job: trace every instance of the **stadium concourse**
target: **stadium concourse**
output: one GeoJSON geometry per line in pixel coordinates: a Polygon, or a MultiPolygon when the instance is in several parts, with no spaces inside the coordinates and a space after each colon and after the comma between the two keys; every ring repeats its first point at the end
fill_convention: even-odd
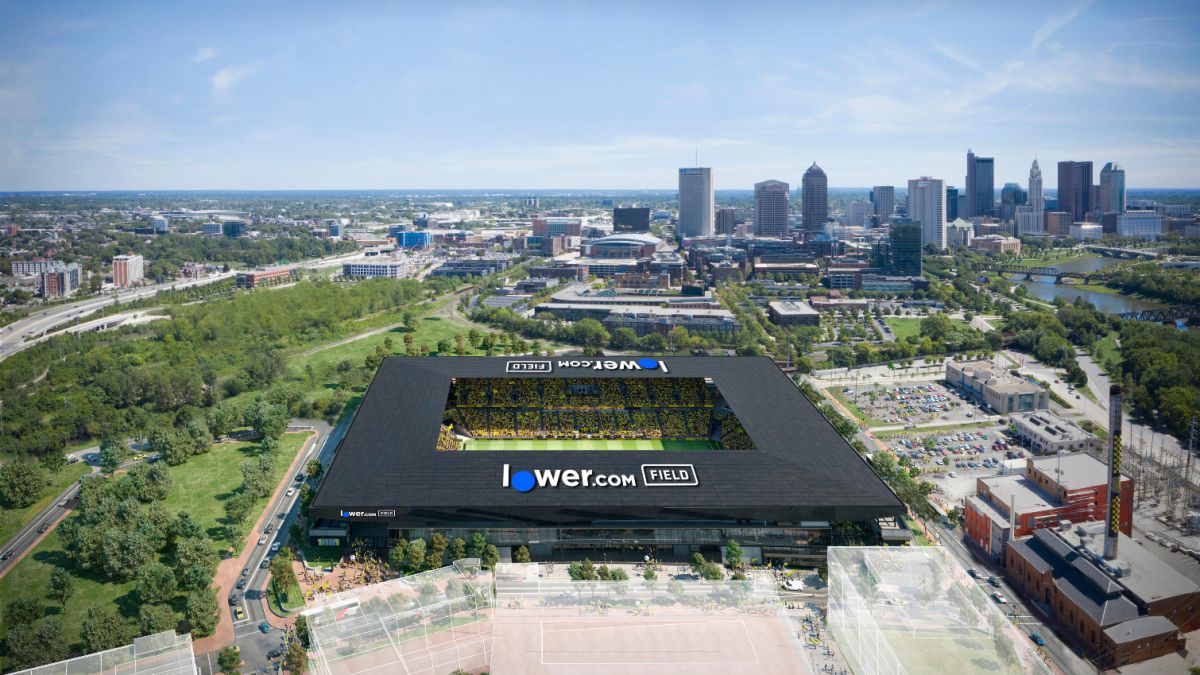
{"type": "Polygon", "coordinates": [[[746,581],[707,582],[694,579],[578,582],[548,578],[538,563],[499,565],[494,574],[480,569],[476,560],[466,558],[447,567],[323,598],[307,611],[312,639],[313,672],[322,675],[352,675],[369,672],[414,675],[443,675],[456,669],[500,675],[605,675],[616,672],[634,675],[741,674],[791,675],[814,672],[776,594],[772,575],[753,572],[746,581]]]}
{"type": "Polygon", "coordinates": [[[500,357],[417,358],[392,356],[382,362],[309,508],[312,540],[360,541],[381,551],[402,540],[440,535],[468,540],[480,532],[506,561],[511,551],[525,545],[534,560],[687,560],[695,552],[720,561],[727,541],[736,539],[751,561],[821,564],[835,524],[903,515],[904,505],[778,367],[766,357],[677,357],[591,360],[500,357]]]}

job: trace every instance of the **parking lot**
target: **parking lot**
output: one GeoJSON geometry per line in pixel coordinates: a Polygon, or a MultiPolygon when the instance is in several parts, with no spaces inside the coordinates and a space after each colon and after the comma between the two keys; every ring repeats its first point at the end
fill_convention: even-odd
{"type": "Polygon", "coordinates": [[[957,428],[945,431],[908,431],[876,436],[905,464],[919,468],[923,476],[934,482],[937,492],[947,501],[956,502],[964,497],[975,493],[975,478],[1000,474],[1003,463],[1012,460],[1022,460],[1030,455],[1029,451],[1007,433],[1007,425],[998,421],[967,428],[957,428]]]}
{"type": "Polygon", "coordinates": [[[941,424],[984,422],[988,419],[987,413],[953,389],[939,382],[925,382],[887,386],[880,384],[836,387],[831,391],[840,392],[841,398],[853,404],[866,418],[868,425],[873,427],[901,425],[912,428],[933,422],[941,424]]]}

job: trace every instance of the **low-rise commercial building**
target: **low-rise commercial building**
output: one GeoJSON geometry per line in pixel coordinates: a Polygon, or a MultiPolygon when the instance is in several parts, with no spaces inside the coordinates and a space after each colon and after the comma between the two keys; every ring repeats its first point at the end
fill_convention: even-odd
{"type": "Polygon", "coordinates": [[[1155,211],[1128,211],[1117,215],[1116,232],[1117,236],[1123,238],[1158,239],[1163,235],[1162,220],[1162,215],[1155,211]]]}
{"type": "Polygon", "coordinates": [[[1039,454],[1056,454],[1060,452],[1085,452],[1098,451],[1100,447],[1100,439],[1071,421],[1047,410],[1031,413],[1012,414],[1010,418],[1015,434],[1022,439],[1032,452],[1039,454]]]}
{"type": "Polygon", "coordinates": [[[689,307],[672,304],[665,306],[638,306],[627,304],[603,304],[550,302],[538,305],[535,309],[536,314],[548,314],[566,321],[576,321],[587,318],[599,320],[610,331],[623,327],[631,328],[639,336],[656,332],[665,334],[675,327],[684,327],[690,332],[733,333],[741,326],[730,311],[722,309],[689,307]]]}
{"type": "Polygon", "coordinates": [[[375,260],[364,260],[344,262],[342,268],[342,276],[349,278],[373,278],[380,277],[397,279],[407,277],[407,262],[400,260],[383,259],[375,260]]]}
{"type": "Polygon", "coordinates": [[[802,301],[773,301],[768,303],[768,312],[770,320],[778,325],[788,326],[793,325],[799,325],[818,326],[820,317],[819,312],[810,305],[802,301]]]}
{"type": "MultiPolygon", "coordinates": [[[[1055,457],[1027,458],[1020,473],[977,478],[976,494],[966,498],[964,506],[964,528],[967,539],[994,560],[1003,561],[1007,544],[1011,539],[1028,536],[1038,529],[1057,526],[1063,522],[1101,522],[1106,520],[1107,468],[1102,462],[1086,454],[1077,453],[1055,457]]],[[[1123,476],[1121,483],[1122,503],[1132,503],[1133,485],[1131,478],[1123,476]]],[[[1132,530],[1132,513],[1126,510],[1120,514],[1119,528],[1128,535],[1132,530]]]]}
{"type": "Polygon", "coordinates": [[[289,282],[295,279],[298,271],[294,268],[275,268],[277,269],[246,271],[237,273],[235,283],[238,288],[254,289],[266,285],[276,285],[289,282]]]}
{"type": "Polygon", "coordinates": [[[1019,239],[1011,237],[994,234],[988,234],[975,237],[972,241],[971,246],[976,250],[982,253],[994,255],[1006,254],[1019,255],[1021,251],[1021,244],[1019,239]]]}
{"type": "Polygon", "coordinates": [[[1048,409],[1049,393],[1041,386],[1012,375],[986,361],[972,361],[947,363],[946,379],[947,383],[956,387],[977,402],[1001,414],[1048,409]]]}
{"type": "Polygon", "coordinates": [[[472,276],[484,276],[505,270],[512,264],[508,258],[479,258],[477,259],[466,259],[448,260],[430,273],[434,276],[455,276],[459,277],[472,276]]]}

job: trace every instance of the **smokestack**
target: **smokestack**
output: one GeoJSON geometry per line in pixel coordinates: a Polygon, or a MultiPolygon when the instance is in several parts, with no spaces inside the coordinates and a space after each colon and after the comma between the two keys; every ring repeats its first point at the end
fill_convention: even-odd
{"type": "Polygon", "coordinates": [[[1109,475],[1107,513],[1107,522],[1105,530],[1104,557],[1107,561],[1117,559],[1121,509],[1120,496],[1121,468],[1123,451],[1122,442],[1122,392],[1119,386],[1114,385],[1110,387],[1109,402],[1109,434],[1108,457],[1109,475]]]}

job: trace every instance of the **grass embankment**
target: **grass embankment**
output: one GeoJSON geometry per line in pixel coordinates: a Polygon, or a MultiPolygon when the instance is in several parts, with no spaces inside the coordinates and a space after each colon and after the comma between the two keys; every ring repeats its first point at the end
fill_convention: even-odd
{"type": "Polygon", "coordinates": [[[1123,360],[1118,343],[1118,333],[1114,331],[1109,333],[1092,344],[1091,353],[1093,359],[1098,365],[1107,370],[1106,364],[1111,363],[1115,366],[1119,367],[1123,360]]]}
{"type": "Polygon", "coordinates": [[[865,412],[847,396],[842,391],[843,386],[835,386],[824,389],[826,393],[841,402],[846,409],[860,422],[866,423],[869,427],[884,426],[890,423],[883,420],[871,417],[865,412]]]}
{"type": "MultiPolygon", "coordinates": [[[[34,598],[47,607],[47,613],[62,615],[66,638],[75,654],[82,651],[81,637],[83,621],[90,606],[111,606],[127,619],[132,634],[141,603],[134,590],[134,582],[112,582],[100,573],[76,568],[63,548],[56,531],[51,531],[36,548],[0,581],[0,597],[7,601],[19,597],[34,598]],[[55,567],[67,568],[75,577],[75,594],[70,598],[65,611],[46,597],[50,576],[55,567]]],[[[223,503],[241,486],[240,462],[252,458],[254,445],[247,443],[216,444],[209,453],[192,457],[186,464],[170,468],[172,483],[170,492],[162,504],[170,514],[186,509],[210,538],[216,550],[230,547],[230,530],[224,522],[223,503]]],[[[276,485],[308,434],[284,434],[273,467],[272,475],[276,485]]],[[[171,604],[181,619],[185,606],[185,597],[179,594],[171,604]]],[[[254,520],[266,504],[268,497],[257,501],[249,520],[254,520]]],[[[237,540],[249,530],[251,522],[239,528],[237,540]]],[[[164,555],[161,561],[171,567],[176,562],[164,555]]],[[[227,611],[221,598],[221,610],[227,611]]]]}
{"type": "Polygon", "coordinates": [[[36,502],[26,508],[0,508],[0,542],[6,542],[31,521],[66,489],[82,476],[90,472],[91,468],[83,462],[65,466],[55,474],[48,474],[46,484],[36,502]]]}
{"type": "Polygon", "coordinates": [[[268,586],[267,591],[268,601],[273,611],[280,615],[286,615],[292,612],[305,607],[305,601],[299,585],[292,574],[289,578],[290,583],[286,589],[279,589],[274,577],[268,586]]]}
{"type": "Polygon", "coordinates": [[[1059,264],[1100,257],[1099,254],[1091,253],[1081,253],[1070,250],[1058,251],[1039,256],[1012,261],[1009,264],[1022,267],[1039,267],[1054,266],[1059,264]]]}
{"type": "Polygon", "coordinates": [[[341,560],[343,550],[341,546],[320,546],[310,543],[306,540],[302,546],[305,562],[311,567],[331,568],[335,564],[341,560]]]}

